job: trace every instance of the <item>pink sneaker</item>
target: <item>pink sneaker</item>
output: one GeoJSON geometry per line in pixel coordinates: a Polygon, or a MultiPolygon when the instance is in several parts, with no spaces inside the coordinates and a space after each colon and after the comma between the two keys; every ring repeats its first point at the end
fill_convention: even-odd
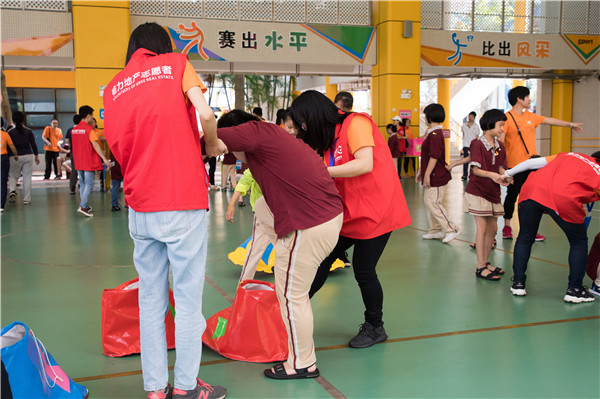
{"type": "Polygon", "coordinates": [[[502,230],[503,239],[511,239],[513,238],[512,233],[512,228],[509,226],[505,226],[502,230]]]}
{"type": "Polygon", "coordinates": [[[541,235],[539,234],[540,233],[536,234],[535,240],[536,242],[543,241],[547,238],[546,237],[541,235]]]}
{"type": "Polygon", "coordinates": [[[149,392],[147,396],[147,399],[171,399],[172,395],[172,388],[169,383],[166,388],[165,386],[164,391],[158,392],[149,392]]]}

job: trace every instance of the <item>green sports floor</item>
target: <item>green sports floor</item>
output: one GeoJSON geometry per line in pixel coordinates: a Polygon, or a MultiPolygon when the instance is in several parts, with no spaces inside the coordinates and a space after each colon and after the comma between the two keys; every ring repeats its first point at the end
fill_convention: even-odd
{"type": "MultiPolygon", "coordinates": [[[[412,225],[393,233],[377,269],[384,288],[384,322],[390,340],[367,349],[351,349],[346,346],[362,321],[363,304],[351,270],[345,268],[332,273],[326,285],[312,300],[318,363],[322,376],[316,380],[273,381],[262,376],[265,365],[228,360],[205,347],[199,377],[210,383],[226,386],[230,398],[600,398],[600,301],[576,305],[563,302],[567,281],[568,241],[550,217],[544,216],[540,230],[548,239],[534,245],[528,271],[528,296],[515,298],[509,292],[514,240],[502,240],[498,234],[498,248],[492,252],[491,262],[508,270],[500,283],[475,278],[475,252],[467,246],[476,236],[473,217],[462,212],[463,183],[455,173],[444,202],[452,218],[462,227],[462,234],[449,244],[421,239],[427,227],[421,189],[412,179],[402,181],[413,220],[412,225]]],[[[92,192],[91,201],[95,215],[91,220],[76,213],[79,196],[70,196],[65,182],[35,183],[31,205],[7,204],[7,210],[1,217],[1,326],[19,320],[28,324],[69,376],[89,389],[91,398],[144,398],[139,354],[115,359],[102,355],[100,316],[102,291],[137,277],[132,262],[133,245],[127,229],[127,211],[111,212],[109,193],[92,192]]],[[[204,294],[204,313],[207,318],[230,304],[241,268],[231,263],[226,256],[252,233],[251,207],[237,208],[235,224],[226,223],[224,216],[230,192],[210,192],[208,273],[204,294]]],[[[589,231],[590,241],[600,229],[600,212],[595,211],[589,231]]],[[[272,275],[259,273],[257,278],[272,281],[272,275]]],[[[173,350],[169,355],[171,368],[175,359],[173,350]]],[[[587,276],[583,284],[592,285],[587,276]]]]}

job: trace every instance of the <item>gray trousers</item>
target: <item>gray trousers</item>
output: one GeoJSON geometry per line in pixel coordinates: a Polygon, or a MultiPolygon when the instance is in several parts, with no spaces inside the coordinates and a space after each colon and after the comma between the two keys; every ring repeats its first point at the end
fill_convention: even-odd
{"type": "Polygon", "coordinates": [[[34,155],[32,154],[19,156],[18,162],[14,160],[14,157],[10,157],[10,167],[8,185],[8,192],[16,191],[17,182],[22,173],[23,177],[23,201],[31,201],[32,171],[33,171],[34,155]]]}

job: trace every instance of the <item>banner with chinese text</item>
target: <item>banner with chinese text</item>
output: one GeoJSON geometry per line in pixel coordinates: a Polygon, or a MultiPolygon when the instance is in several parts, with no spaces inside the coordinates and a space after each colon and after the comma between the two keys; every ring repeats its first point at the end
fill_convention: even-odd
{"type": "Polygon", "coordinates": [[[132,29],[145,22],[157,22],[169,32],[177,52],[187,53],[190,60],[241,62],[283,62],[293,64],[361,64],[372,65],[376,63],[376,46],[372,45],[375,39],[375,27],[347,26],[316,24],[301,24],[236,21],[226,20],[207,20],[184,18],[157,18],[137,16],[131,16],[131,25],[132,29]]]}
{"type": "Polygon", "coordinates": [[[465,32],[430,30],[421,30],[421,55],[422,63],[430,66],[482,68],[486,67],[499,68],[531,68],[593,70],[600,69],[600,36],[589,35],[551,34],[528,34],[465,32]]]}

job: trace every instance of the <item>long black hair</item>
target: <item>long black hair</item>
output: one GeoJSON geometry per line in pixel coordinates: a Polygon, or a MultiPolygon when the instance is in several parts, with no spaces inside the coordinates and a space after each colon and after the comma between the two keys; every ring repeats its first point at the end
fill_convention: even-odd
{"type": "Polygon", "coordinates": [[[332,101],[320,92],[313,90],[309,90],[304,92],[292,102],[290,109],[290,116],[298,131],[298,137],[315,150],[318,154],[322,156],[326,150],[332,147],[335,135],[335,131],[336,125],[342,123],[349,113],[344,112],[339,110],[332,101]]]}
{"type": "Polygon", "coordinates": [[[275,124],[278,125],[279,125],[285,121],[286,114],[286,110],[284,109],[279,109],[276,113],[276,120],[275,124]]]}
{"type": "Polygon", "coordinates": [[[126,64],[128,63],[132,56],[138,49],[143,48],[151,51],[157,54],[173,53],[171,38],[164,28],[156,23],[145,23],[138,26],[131,34],[129,41],[126,58],[126,64]]]}

